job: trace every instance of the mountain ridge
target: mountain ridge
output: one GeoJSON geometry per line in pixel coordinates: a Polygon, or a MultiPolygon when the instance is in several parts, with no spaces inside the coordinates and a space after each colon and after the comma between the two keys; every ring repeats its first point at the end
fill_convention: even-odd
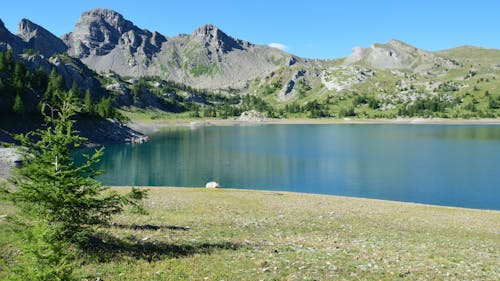
{"type": "MultiPolygon", "coordinates": [[[[313,102],[331,104],[321,112],[321,106],[311,107],[320,116],[340,116],[339,109],[348,108],[349,114],[354,114],[357,110],[344,101],[356,99],[356,106],[366,106],[367,96],[375,100],[366,114],[372,114],[374,110],[379,116],[405,114],[421,100],[447,102],[440,109],[450,106],[471,111],[473,116],[481,114],[477,108],[478,83],[486,81],[488,89],[480,95],[483,100],[479,110],[496,109],[497,102],[489,93],[496,93],[500,66],[500,50],[465,46],[435,52],[421,49],[399,40],[392,39],[384,43],[375,43],[366,48],[355,47],[350,56],[333,60],[323,60],[302,58],[265,45],[256,44],[230,36],[217,26],[209,23],[196,28],[190,33],[168,37],[156,31],[150,31],[137,26],[117,12],[109,9],[95,9],[83,13],[76,23],[73,31],[58,38],[42,27],[23,19],[19,25],[19,36],[13,35],[0,21],[0,51],[11,49],[33,67],[43,66],[47,70],[55,66],[65,77],[67,87],[75,80],[80,88],[88,89],[90,84],[97,85],[114,95],[118,105],[138,105],[145,106],[163,104],[159,109],[172,108],[179,109],[175,102],[192,102],[205,105],[217,106],[218,102],[210,103],[196,95],[200,93],[206,97],[216,93],[220,95],[255,95],[270,105],[284,106],[306,104],[313,102]],[[184,98],[169,90],[165,85],[174,85],[183,92],[184,98]],[[84,73],[91,73],[99,81],[95,83],[87,79],[84,73]],[[135,86],[138,80],[142,85],[140,89],[135,86]],[[81,87],[84,80],[88,86],[81,87]],[[139,102],[144,95],[148,97],[139,102]]],[[[186,103],[184,108],[196,108],[186,103]]]]}

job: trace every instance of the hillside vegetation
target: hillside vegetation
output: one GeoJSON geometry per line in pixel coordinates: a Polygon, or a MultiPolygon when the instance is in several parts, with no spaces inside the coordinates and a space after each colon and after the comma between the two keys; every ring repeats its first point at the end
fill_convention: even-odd
{"type": "Polygon", "coordinates": [[[58,85],[80,92],[83,100],[85,91],[89,90],[92,103],[104,103],[91,114],[107,117],[120,117],[108,107],[119,108],[129,116],[146,116],[188,119],[207,118],[231,119],[246,111],[254,109],[263,113],[270,118],[357,118],[361,119],[382,118],[498,118],[500,114],[500,50],[466,46],[435,52],[426,51],[397,40],[374,44],[368,48],[355,47],[350,56],[333,60],[314,60],[298,57],[267,46],[258,45],[230,36],[214,25],[208,24],[195,29],[191,34],[182,34],[168,38],[160,33],[139,28],[115,11],[104,9],[96,9],[83,13],[76,23],[72,32],[58,38],[42,27],[26,19],[20,22],[18,36],[10,33],[0,20],[0,50],[5,55],[10,50],[9,62],[11,70],[0,69],[0,108],[10,111],[34,111],[44,98],[43,72],[47,77],[54,71],[63,78],[58,85]],[[19,62],[25,63],[22,72],[27,71],[25,76],[17,76],[14,67],[19,62]]]}

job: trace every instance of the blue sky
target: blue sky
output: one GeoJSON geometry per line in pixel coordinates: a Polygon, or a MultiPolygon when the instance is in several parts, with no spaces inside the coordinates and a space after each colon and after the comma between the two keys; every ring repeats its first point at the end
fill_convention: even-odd
{"type": "Polygon", "coordinates": [[[159,32],[167,36],[174,36],[180,33],[191,33],[196,27],[209,23],[215,24],[229,35],[258,44],[278,43],[284,45],[288,52],[307,58],[337,58],[349,55],[354,46],[368,47],[373,43],[384,43],[393,38],[401,40],[420,48],[428,50],[440,50],[465,45],[473,45],[490,48],[500,48],[500,1],[493,0],[457,1],[440,0],[403,1],[385,0],[371,1],[357,0],[353,1],[313,0],[253,0],[249,1],[227,0],[196,1],[192,0],[172,1],[162,1],[86,0],[82,1],[58,0],[44,1],[43,0],[3,1],[0,17],[10,31],[17,34],[17,25],[21,18],[27,18],[43,26],[58,36],[71,31],[82,12],[95,8],[108,8],[116,10],[141,28],[159,32]]]}

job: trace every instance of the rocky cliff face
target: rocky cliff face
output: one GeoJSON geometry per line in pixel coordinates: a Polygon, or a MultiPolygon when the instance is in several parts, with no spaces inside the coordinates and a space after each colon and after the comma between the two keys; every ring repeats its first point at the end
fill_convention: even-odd
{"type": "Polygon", "coordinates": [[[74,30],[70,33],[63,36],[63,40],[69,47],[68,54],[83,59],[88,59],[97,56],[105,56],[111,54],[125,54],[132,55],[138,53],[142,54],[150,58],[152,54],[159,51],[162,43],[166,41],[165,37],[157,33],[152,33],[147,30],[141,30],[128,20],[124,19],[122,15],[114,11],[106,9],[98,9],[83,13],[81,17],[76,24],[74,30]]]}
{"type": "Polygon", "coordinates": [[[51,33],[44,28],[26,19],[22,19],[18,26],[18,36],[26,43],[26,47],[37,51],[41,53],[44,57],[48,58],[55,54],[62,54],[67,52],[68,48],[62,40],[51,33]]]}
{"type": "Polygon", "coordinates": [[[248,42],[230,37],[218,28],[209,24],[199,28],[189,35],[180,35],[168,38],[157,32],[152,32],[139,28],[116,12],[104,9],[97,9],[82,14],[73,31],[63,36],[63,40],[69,47],[68,54],[79,58],[92,69],[101,72],[113,71],[120,75],[133,76],[159,76],[163,78],[187,84],[194,87],[205,88],[243,87],[249,81],[266,74],[276,69],[286,62],[288,55],[278,50],[263,46],[252,45],[248,42]]]}

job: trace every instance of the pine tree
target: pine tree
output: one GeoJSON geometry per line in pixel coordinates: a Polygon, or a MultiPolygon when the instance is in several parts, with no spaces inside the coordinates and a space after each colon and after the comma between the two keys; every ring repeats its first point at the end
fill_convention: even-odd
{"type": "Polygon", "coordinates": [[[10,50],[10,49],[6,51],[4,55],[4,62],[3,64],[4,68],[2,69],[3,71],[12,72],[15,66],[15,62],[12,50],[10,50]]]}
{"type": "Polygon", "coordinates": [[[48,80],[48,78],[44,70],[40,67],[33,73],[31,81],[31,86],[32,84],[33,89],[40,91],[42,93],[44,93],[46,91],[48,80]]]}
{"type": "Polygon", "coordinates": [[[70,90],[71,93],[73,97],[78,98],[82,97],[81,96],[81,93],[79,88],[76,82],[77,81],[73,81],[72,86],[70,90]]]}
{"type": "Polygon", "coordinates": [[[17,61],[15,65],[14,73],[13,78],[13,83],[14,89],[17,95],[23,94],[22,93],[27,83],[26,75],[27,73],[26,67],[22,61],[17,61]]]}
{"type": "Polygon", "coordinates": [[[94,108],[93,107],[91,93],[89,89],[87,89],[85,93],[84,99],[83,102],[83,107],[84,105],[83,112],[84,112],[88,114],[92,114],[94,112],[94,108]]]}
{"type": "Polygon", "coordinates": [[[19,94],[17,94],[15,98],[15,100],[13,106],[13,111],[18,114],[23,114],[25,110],[24,108],[24,104],[19,94]]]}
{"type": "Polygon", "coordinates": [[[119,195],[115,192],[111,192],[94,179],[102,172],[94,168],[103,154],[103,148],[97,150],[91,155],[85,155],[86,161],[80,165],[76,165],[73,159],[72,151],[80,146],[85,140],[73,128],[74,123],[73,116],[76,109],[74,97],[65,92],[57,92],[54,96],[61,107],[51,109],[55,113],[45,117],[49,126],[31,133],[18,135],[17,139],[21,142],[24,152],[23,166],[17,170],[18,176],[14,178],[14,183],[18,185],[18,190],[12,195],[13,201],[20,206],[23,213],[35,220],[43,223],[53,230],[55,238],[67,241],[74,241],[78,239],[95,225],[104,224],[109,222],[111,215],[120,213],[126,204],[136,204],[147,195],[144,191],[133,189],[128,195],[119,195]]]}
{"type": "Polygon", "coordinates": [[[58,92],[64,91],[66,90],[63,78],[62,76],[58,74],[55,68],[53,68],[49,76],[48,81],[47,88],[45,94],[45,100],[53,106],[55,106],[57,101],[56,94],[58,92]]]}

